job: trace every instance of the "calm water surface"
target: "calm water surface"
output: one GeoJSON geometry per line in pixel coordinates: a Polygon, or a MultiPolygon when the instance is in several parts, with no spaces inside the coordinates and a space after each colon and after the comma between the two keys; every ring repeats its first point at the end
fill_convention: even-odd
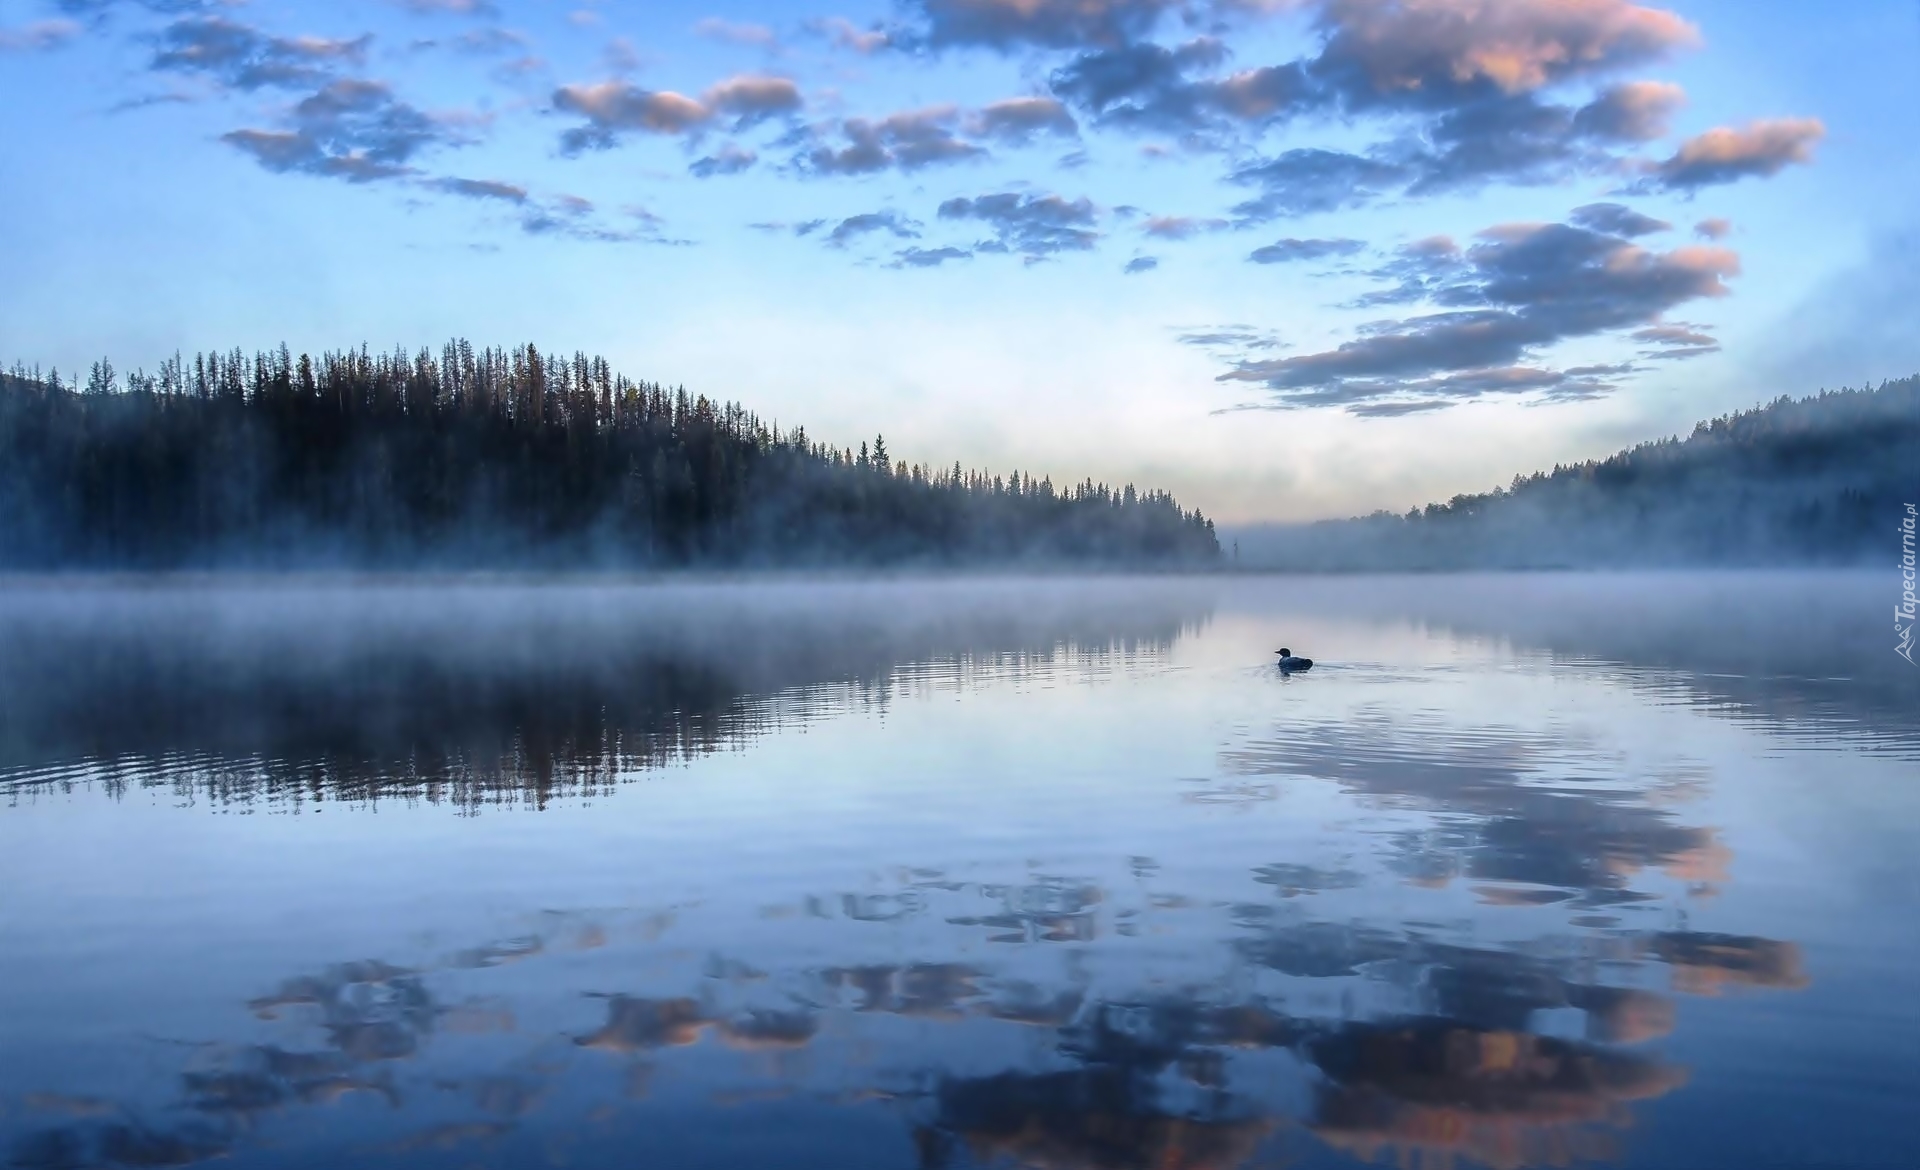
{"type": "Polygon", "coordinates": [[[0,586],[0,1158],[16,1166],[446,1166],[1237,1168],[1354,1166],[1913,1167],[1920,1059],[1920,674],[1892,654],[1887,578],[1831,575],[649,584],[602,581],[16,582],[0,586]],[[1281,644],[1322,663],[1286,678],[1268,664],[1281,644]]]}

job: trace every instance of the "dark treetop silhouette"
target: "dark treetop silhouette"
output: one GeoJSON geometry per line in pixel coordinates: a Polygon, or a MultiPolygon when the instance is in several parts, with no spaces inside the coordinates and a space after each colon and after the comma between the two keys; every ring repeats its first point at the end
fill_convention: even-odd
{"type": "Polygon", "coordinates": [[[479,350],[456,340],[439,355],[354,352],[199,355],[119,380],[109,363],[96,363],[85,387],[20,367],[0,376],[0,565],[8,568],[674,566],[1013,563],[1198,564],[1219,557],[1212,522],[1163,493],[1084,482],[1060,489],[1048,478],[896,463],[880,438],[856,451],[815,443],[801,427],[784,432],[737,405],[625,379],[596,356],[548,357],[533,347],[479,350]]]}

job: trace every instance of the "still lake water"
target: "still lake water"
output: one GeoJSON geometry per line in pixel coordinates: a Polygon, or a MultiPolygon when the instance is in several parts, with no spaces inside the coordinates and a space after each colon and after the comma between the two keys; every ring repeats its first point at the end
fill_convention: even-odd
{"type": "Polygon", "coordinates": [[[1893,655],[1886,576],[1732,574],[734,583],[581,581],[17,582],[0,586],[0,1157],[17,1166],[442,1166],[1210,1169],[1343,1166],[1910,1167],[1920,1163],[1920,673],[1893,655]],[[1269,663],[1281,644],[1321,662],[1310,674],[1283,678],[1269,663]]]}

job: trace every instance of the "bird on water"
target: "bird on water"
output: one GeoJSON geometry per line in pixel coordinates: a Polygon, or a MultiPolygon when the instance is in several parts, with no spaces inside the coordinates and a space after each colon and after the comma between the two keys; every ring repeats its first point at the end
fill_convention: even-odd
{"type": "Polygon", "coordinates": [[[1295,657],[1289,648],[1282,648],[1276,652],[1279,656],[1279,667],[1283,673],[1292,673],[1310,670],[1313,666],[1313,660],[1309,658],[1295,657]]]}

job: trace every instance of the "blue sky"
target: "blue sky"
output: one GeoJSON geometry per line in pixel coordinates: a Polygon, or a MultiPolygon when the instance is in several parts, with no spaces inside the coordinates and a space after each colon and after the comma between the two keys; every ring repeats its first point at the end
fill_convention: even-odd
{"type": "Polygon", "coordinates": [[[0,0],[0,358],[77,368],[105,353],[125,369],[195,348],[435,345],[449,336],[604,353],[631,376],[684,384],[844,444],[882,432],[902,458],[1160,485],[1227,522],[1397,509],[1657,436],[1773,396],[1920,372],[1917,131],[1920,6],[1909,0],[1641,5],[1622,0],[916,0],[797,3],[534,0],[0,0]]]}

